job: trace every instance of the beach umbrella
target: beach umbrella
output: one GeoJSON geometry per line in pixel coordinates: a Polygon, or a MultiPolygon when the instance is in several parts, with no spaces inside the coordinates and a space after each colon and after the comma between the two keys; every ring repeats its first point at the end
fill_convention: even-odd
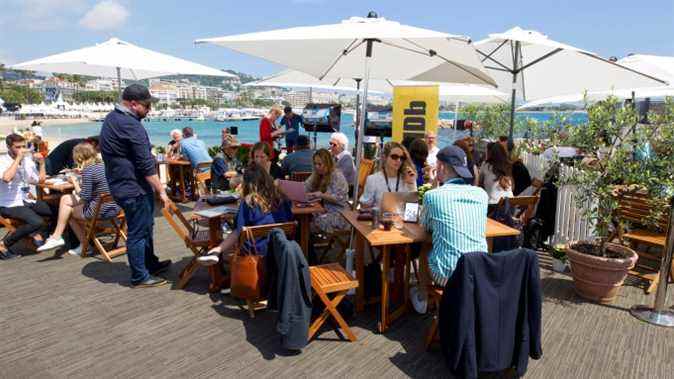
{"type": "MultiPolygon", "coordinates": [[[[319,79],[330,78],[363,81],[363,99],[367,99],[369,79],[394,80],[411,80],[479,84],[495,86],[495,82],[485,71],[469,38],[405,25],[379,17],[371,11],[366,18],[354,17],[336,24],[293,28],[213,38],[201,39],[194,42],[216,44],[243,53],[261,58],[313,76],[319,79]],[[442,62],[446,64],[442,69],[438,68],[442,62]]],[[[364,117],[359,118],[356,163],[360,163],[364,130],[364,117]]],[[[361,101],[361,114],[365,114],[367,101],[361,101]]],[[[358,182],[354,180],[354,201],[358,191],[358,182]]]]}
{"type": "Polygon", "coordinates": [[[60,73],[112,78],[118,78],[118,87],[121,96],[121,79],[136,80],[169,75],[198,75],[224,77],[237,77],[220,70],[143,48],[115,38],[111,38],[107,41],[96,45],[9,66],[10,69],[60,73]]]}
{"type": "Polygon", "coordinates": [[[587,91],[605,91],[616,89],[662,86],[667,83],[662,79],[605,59],[591,52],[552,40],[539,32],[516,27],[502,33],[490,34],[488,38],[474,44],[488,72],[493,76],[501,90],[511,90],[511,111],[509,137],[509,144],[512,144],[515,106],[516,100],[529,101],[555,96],[578,94],[587,91]]]}

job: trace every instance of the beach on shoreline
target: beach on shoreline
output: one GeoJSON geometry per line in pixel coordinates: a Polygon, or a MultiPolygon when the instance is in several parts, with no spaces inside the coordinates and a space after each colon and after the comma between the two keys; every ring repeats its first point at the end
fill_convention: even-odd
{"type": "MultiPolygon", "coordinates": [[[[57,119],[43,118],[33,118],[20,120],[12,118],[0,117],[0,135],[5,136],[12,133],[15,128],[21,129],[30,127],[34,121],[39,121],[44,130],[46,128],[58,126],[63,127],[73,125],[77,125],[92,122],[86,118],[61,118],[57,119]]],[[[55,146],[62,142],[64,138],[60,138],[45,134],[44,140],[48,142],[50,146],[55,146]]],[[[4,143],[0,143],[0,153],[6,153],[6,147],[4,143]]]]}

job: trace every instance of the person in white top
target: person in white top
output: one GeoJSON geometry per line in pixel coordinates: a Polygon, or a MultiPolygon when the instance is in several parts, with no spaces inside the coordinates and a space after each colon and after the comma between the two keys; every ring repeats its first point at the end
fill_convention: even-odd
{"type": "Polygon", "coordinates": [[[26,146],[25,138],[17,134],[11,134],[6,137],[8,154],[0,156],[0,174],[2,175],[0,183],[0,215],[6,218],[18,220],[22,222],[13,233],[8,233],[0,244],[0,257],[10,258],[17,255],[16,244],[25,237],[32,235],[36,242],[43,241],[48,233],[48,226],[42,217],[48,217],[52,215],[51,211],[47,203],[31,199],[29,195],[30,184],[36,184],[45,177],[44,157],[39,153],[33,154],[26,146]],[[36,165],[36,160],[39,165],[39,171],[36,165]]]}
{"type": "Polygon", "coordinates": [[[388,142],[384,147],[382,154],[382,159],[381,170],[367,177],[363,193],[360,198],[360,203],[364,208],[375,207],[379,207],[382,197],[385,192],[413,192],[417,190],[416,180],[417,174],[408,152],[402,144],[395,142],[388,142]]]}
{"type": "Polygon", "coordinates": [[[487,152],[487,158],[480,168],[478,181],[479,185],[486,191],[489,196],[489,205],[496,205],[504,197],[513,197],[512,164],[508,155],[502,144],[494,142],[488,145],[487,152]]]}
{"type": "Polygon", "coordinates": [[[437,154],[439,151],[437,144],[437,133],[433,132],[426,132],[425,137],[426,144],[428,145],[428,151],[427,164],[433,168],[437,167],[436,166],[437,160],[437,154]]]}
{"type": "Polygon", "coordinates": [[[348,137],[343,133],[337,132],[331,134],[329,143],[330,147],[329,150],[335,159],[337,168],[341,170],[349,185],[353,185],[356,175],[356,170],[353,158],[348,151],[348,137]]]}

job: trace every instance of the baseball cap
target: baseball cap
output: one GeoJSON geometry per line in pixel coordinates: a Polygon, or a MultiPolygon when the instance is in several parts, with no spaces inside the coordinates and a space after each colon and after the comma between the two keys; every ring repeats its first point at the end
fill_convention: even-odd
{"type": "Polygon", "coordinates": [[[465,152],[458,146],[451,145],[443,148],[438,152],[436,156],[438,160],[450,165],[453,167],[457,174],[463,178],[469,179],[473,178],[473,175],[467,166],[467,158],[465,152]]]}
{"type": "Polygon", "coordinates": [[[155,102],[159,99],[152,97],[149,91],[145,86],[138,84],[131,84],[125,88],[122,94],[122,99],[128,101],[148,101],[155,102]]]}

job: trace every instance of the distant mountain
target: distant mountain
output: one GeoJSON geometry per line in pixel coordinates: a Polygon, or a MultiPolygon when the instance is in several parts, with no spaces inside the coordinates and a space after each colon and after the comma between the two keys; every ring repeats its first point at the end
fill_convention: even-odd
{"type": "MultiPolygon", "coordinates": [[[[233,83],[227,78],[209,76],[191,75],[172,75],[170,76],[164,76],[159,79],[166,80],[181,80],[185,79],[203,86],[207,86],[220,87],[229,90],[234,90],[238,89],[238,83],[233,83]]],[[[259,80],[259,78],[243,73],[232,70],[222,70],[228,73],[230,73],[239,77],[241,84],[253,81],[259,80]]]]}
{"type": "Polygon", "coordinates": [[[239,72],[232,70],[224,70],[224,71],[237,76],[239,77],[242,84],[243,84],[254,81],[260,80],[260,78],[240,72],[239,72]]]}

